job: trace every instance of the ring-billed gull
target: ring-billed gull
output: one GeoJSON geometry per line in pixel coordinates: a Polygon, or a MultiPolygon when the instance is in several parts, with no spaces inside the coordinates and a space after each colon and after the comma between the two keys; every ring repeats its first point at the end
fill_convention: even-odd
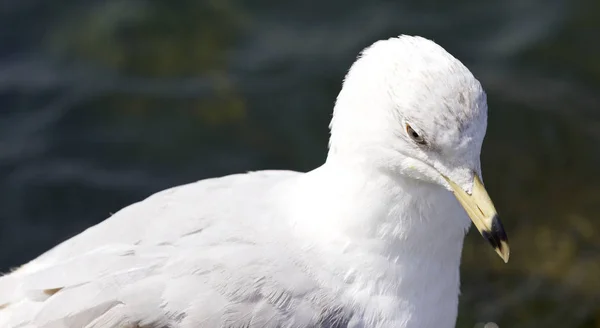
{"type": "Polygon", "coordinates": [[[62,328],[97,327],[191,328],[200,327],[390,327],[439,328],[455,326],[459,289],[459,266],[464,235],[471,221],[506,262],[509,254],[506,235],[481,180],[480,152],[487,125],[487,99],[479,82],[463,64],[433,42],[420,37],[402,36],[377,42],[363,51],[349,71],[335,103],[327,161],[308,174],[288,171],[262,171],[204,180],[166,190],[125,208],[99,224],[66,241],[13,272],[0,278],[0,327],[62,328]]]}

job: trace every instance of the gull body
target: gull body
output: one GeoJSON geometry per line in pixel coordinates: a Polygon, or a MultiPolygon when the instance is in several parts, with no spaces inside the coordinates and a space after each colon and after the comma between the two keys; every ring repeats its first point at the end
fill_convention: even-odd
{"type": "Polygon", "coordinates": [[[363,51],[350,69],[334,107],[328,157],[323,165],[310,172],[262,171],[209,179],[165,190],[125,208],[99,224],[66,241],[18,269],[0,278],[0,327],[56,328],[77,327],[142,327],[146,328],[239,327],[352,327],[447,328],[455,326],[459,291],[459,267],[464,236],[471,219],[504,259],[509,258],[506,237],[480,180],[481,173],[479,157],[487,122],[486,96],[480,84],[465,66],[432,41],[420,37],[402,36],[377,42],[363,51]]]}

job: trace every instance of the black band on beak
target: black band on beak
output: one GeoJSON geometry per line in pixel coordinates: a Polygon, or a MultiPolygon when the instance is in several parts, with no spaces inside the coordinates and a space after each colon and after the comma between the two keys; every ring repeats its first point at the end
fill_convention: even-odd
{"type": "Polygon", "coordinates": [[[496,213],[492,219],[491,231],[481,231],[481,235],[496,249],[502,251],[503,241],[506,245],[508,243],[508,239],[503,226],[496,213]]]}

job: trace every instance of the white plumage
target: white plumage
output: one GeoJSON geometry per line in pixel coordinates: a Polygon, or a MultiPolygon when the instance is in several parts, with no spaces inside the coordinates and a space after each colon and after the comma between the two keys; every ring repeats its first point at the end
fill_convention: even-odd
{"type": "Polygon", "coordinates": [[[459,290],[459,265],[464,233],[471,223],[451,191],[457,192],[452,182],[471,195],[474,178],[480,175],[479,154],[486,128],[487,108],[484,91],[467,68],[436,44],[420,37],[402,36],[376,43],[365,50],[349,72],[337,100],[331,125],[330,149],[326,164],[310,172],[264,171],[205,180],[166,190],[125,208],[103,222],[62,243],[21,268],[0,278],[0,327],[14,328],[119,327],[170,328],[223,327],[379,327],[432,328],[455,327],[459,290]]]}

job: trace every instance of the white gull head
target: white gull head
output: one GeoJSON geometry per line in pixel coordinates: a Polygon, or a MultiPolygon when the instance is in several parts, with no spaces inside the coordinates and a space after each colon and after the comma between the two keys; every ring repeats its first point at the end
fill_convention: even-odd
{"type": "Polygon", "coordinates": [[[486,129],[487,113],[486,96],[480,84],[466,67],[437,44],[424,38],[403,36],[377,42],[363,51],[348,73],[337,100],[331,125],[330,157],[349,155],[353,158],[358,158],[382,169],[449,187],[440,172],[451,178],[469,190],[473,178],[472,172],[479,171],[479,155],[486,129]]]}
{"type": "Polygon", "coordinates": [[[342,89],[337,99],[331,124],[330,150],[327,161],[347,164],[351,162],[380,171],[437,185],[453,192],[477,228],[492,245],[500,256],[507,262],[509,254],[507,239],[494,207],[481,182],[480,152],[487,126],[487,108],[486,95],[480,83],[462,63],[434,42],[421,37],[403,36],[377,42],[363,51],[346,76],[342,89]]]}

